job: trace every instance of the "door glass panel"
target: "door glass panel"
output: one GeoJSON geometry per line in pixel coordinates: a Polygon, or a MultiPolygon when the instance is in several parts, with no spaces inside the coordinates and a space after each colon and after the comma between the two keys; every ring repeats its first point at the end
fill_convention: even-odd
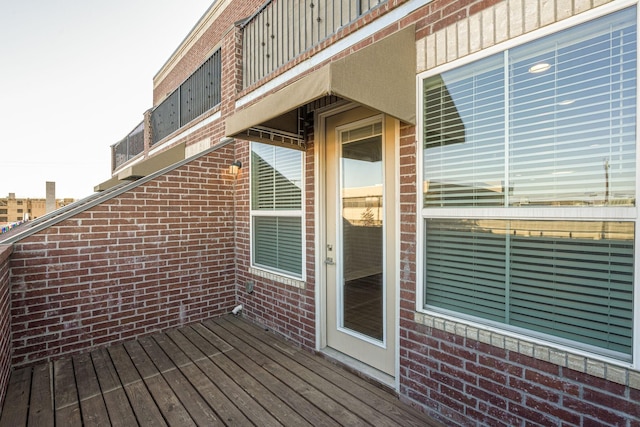
{"type": "Polygon", "coordinates": [[[383,298],[384,293],[383,224],[383,172],[381,123],[379,122],[340,133],[342,152],[341,165],[342,259],[343,273],[341,283],[341,326],[378,340],[383,340],[384,333],[383,298]]]}

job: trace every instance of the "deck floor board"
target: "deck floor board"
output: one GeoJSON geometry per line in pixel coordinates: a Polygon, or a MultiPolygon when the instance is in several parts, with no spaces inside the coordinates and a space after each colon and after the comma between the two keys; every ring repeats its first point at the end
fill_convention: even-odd
{"type": "MultiPolygon", "coordinates": [[[[221,318],[214,320],[205,321],[204,324],[214,328],[219,327],[233,328],[234,333],[244,339],[254,338],[250,346],[258,346],[262,343],[288,357],[287,366],[289,370],[298,372],[310,382],[318,387],[322,387],[324,393],[335,398],[340,402],[348,402],[350,411],[364,419],[366,424],[377,425],[424,425],[424,416],[404,405],[399,405],[399,401],[394,395],[330,362],[305,351],[296,350],[285,342],[272,334],[267,334],[254,324],[221,318]]],[[[268,348],[260,347],[264,353],[269,353],[268,348]]],[[[431,421],[433,425],[437,425],[435,421],[431,421]]]]}
{"type": "Polygon", "coordinates": [[[261,421],[268,425],[278,425],[277,421],[271,414],[249,395],[247,391],[238,384],[226,373],[215,364],[212,360],[207,358],[182,334],[178,331],[168,331],[167,336],[171,338],[179,348],[183,349],[188,356],[203,373],[224,392],[228,399],[236,405],[245,415],[251,422],[251,424],[259,425],[261,421]]]}
{"type": "Polygon", "coordinates": [[[29,368],[16,369],[12,375],[0,420],[0,427],[40,425],[49,426],[83,425],[90,426],[252,426],[339,426],[414,426],[437,427],[441,425],[399,401],[394,394],[324,358],[293,346],[281,338],[249,322],[229,316],[155,334],[124,343],[29,368]]]}
{"type": "Polygon", "coordinates": [[[54,427],[53,397],[51,379],[51,370],[52,368],[50,364],[42,364],[37,366],[33,370],[33,377],[31,381],[31,386],[33,390],[30,397],[31,403],[29,407],[29,426],[54,427]]]}
{"type": "Polygon", "coordinates": [[[92,352],[91,356],[96,372],[97,377],[107,410],[109,414],[111,425],[124,427],[138,424],[135,415],[135,414],[109,355],[106,349],[102,348],[92,352]]]}
{"type": "Polygon", "coordinates": [[[30,369],[26,368],[22,368],[13,372],[8,386],[12,393],[7,393],[1,421],[5,425],[9,426],[16,425],[16,426],[25,425],[28,419],[29,402],[31,387],[32,374],[30,369]]]}

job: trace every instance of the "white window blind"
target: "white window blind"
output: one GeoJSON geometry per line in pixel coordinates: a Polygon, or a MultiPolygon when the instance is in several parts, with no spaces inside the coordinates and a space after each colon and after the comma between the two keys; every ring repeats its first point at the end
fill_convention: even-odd
{"type": "Polygon", "coordinates": [[[509,184],[512,190],[511,204],[579,205],[600,204],[632,205],[635,200],[636,84],[636,32],[634,22],[628,17],[636,14],[625,11],[509,51],[509,70],[510,92],[508,124],[509,134],[509,184]],[[532,66],[543,64],[549,67],[546,71],[535,73],[530,71],[532,66]]]}
{"type": "Polygon", "coordinates": [[[256,143],[252,143],[252,162],[251,166],[252,176],[252,210],[301,210],[302,180],[302,153],[296,150],[256,143]]]}
{"type": "Polygon", "coordinates": [[[300,218],[292,217],[255,216],[253,221],[254,239],[254,264],[262,266],[271,267],[275,269],[296,274],[301,276],[302,271],[301,222],[300,218]]]}
{"type": "Polygon", "coordinates": [[[424,147],[425,207],[552,205],[633,205],[635,201],[636,87],[636,31],[632,13],[625,11],[575,28],[424,80],[424,147]],[[547,66],[540,72],[532,72],[533,66],[547,66]],[[510,95],[505,98],[505,83],[510,95]]]}
{"type": "Polygon", "coordinates": [[[503,59],[498,55],[478,62],[468,69],[454,70],[444,75],[437,75],[424,80],[424,163],[427,188],[424,197],[425,206],[434,207],[479,206],[498,206],[504,203],[502,188],[504,177],[505,142],[504,123],[505,112],[503,59]]]}

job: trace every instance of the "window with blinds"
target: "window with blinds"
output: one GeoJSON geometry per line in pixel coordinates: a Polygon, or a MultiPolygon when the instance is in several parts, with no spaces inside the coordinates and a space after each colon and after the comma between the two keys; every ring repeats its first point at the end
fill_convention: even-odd
{"type": "Polygon", "coordinates": [[[573,340],[616,353],[631,354],[632,344],[634,257],[634,224],[629,222],[437,219],[427,219],[426,224],[425,267],[427,304],[451,311],[529,330],[537,335],[546,334],[562,339],[573,340]]]}
{"type": "Polygon", "coordinates": [[[297,150],[257,143],[251,144],[251,188],[252,264],[257,267],[299,278],[302,278],[302,165],[303,153],[297,150]]]}
{"type": "Polygon", "coordinates": [[[422,81],[424,290],[425,308],[489,324],[625,360],[631,360],[633,345],[633,311],[635,272],[637,97],[637,20],[635,7],[623,10],[436,75],[426,75],[422,81]]]}

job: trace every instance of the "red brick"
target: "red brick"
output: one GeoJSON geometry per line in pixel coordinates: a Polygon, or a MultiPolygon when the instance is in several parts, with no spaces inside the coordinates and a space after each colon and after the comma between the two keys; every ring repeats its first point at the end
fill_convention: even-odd
{"type": "Polygon", "coordinates": [[[515,352],[509,352],[509,361],[525,366],[529,368],[550,374],[556,376],[560,376],[560,367],[557,365],[515,352]]]}
{"type": "MultiPolygon", "coordinates": [[[[486,405],[481,402],[478,406],[480,413],[487,414],[482,418],[487,417],[491,420],[499,420],[499,424],[507,424],[509,427],[521,425],[523,421],[521,417],[507,409],[502,408],[497,406],[486,405]]],[[[487,424],[493,427],[493,423],[487,424]]]]}
{"type": "Polygon", "coordinates": [[[464,412],[464,404],[457,400],[457,396],[453,398],[445,394],[436,391],[432,389],[429,393],[429,398],[443,405],[449,409],[460,413],[464,412]]]}
{"type": "Polygon", "coordinates": [[[506,385],[507,383],[507,375],[505,372],[496,370],[491,368],[473,363],[466,363],[465,367],[467,371],[474,374],[480,378],[487,379],[499,384],[506,385]]]}
{"type": "Polygon", "coordinates": [[[636,400],[630,400],[624,397],[624,394],[618,395],[607,393],[602,390],[596,390],[589,387],[584,387],[582,397],[586,401],[591,402],[596,405],[603,406],[609,408],[614,408],[618,411],[628,414],[633,417],[640,419],[640,402],[636,400]]]}
{"type": "Polygon", "coordinates": [[[523,397],[522,393],[517,390],[511,388],[507,386],[490,381],[480,377],[478,380],[478,387],[479,387],[489,393],[498,395],[508,400],[513,402],[520,403],[523,401],[523,397]]]}
{"type": "Polygon", "coordinates": [[[540,412],[532,408],[511,402],[510,401],[508,409],[511,414],[539,425],[547,426],[556,425],[554,418],[543,412],[540,412]]]}
{"type": "Polygon", "coordinates": [[[507,409],[508,405],[507,400],[503,397],[499,395],[491,393],[485,390],[483,390],[475,386],[469,384],[465,386],[465,392],[471,396],[475,397],[479,401],[484,403],[487,405],[503,409],[507,409]]]}
{"type": "Polygon", "coordinates": [[[505,360],[494,357],[484,354],[480,354],[478,357],[478,362],[483,365],[504,373],[507,374],[518,377],[522,377],[524,369],[520,366],[509,363],[505,360]]]}
{"type": "Polygon", "coordinates": [[[532,410],[536,410],[542,414],[549,415],[561,420],[565,423],[572,425],[579,425],[581,417],[578,413],[568,410],[554,402],[530,396],[527,396],[526,401],[526,407],[532,410]]]}
{"type": "Polygon", "coordinates": [[[559,403],[561,398],[561,394],[556,390],[550,390],[546,388],[542,387],[535,383],[529,381],[525,381],[521,379],[510,377],[508,385],[516,390],[519,390],[526,394],[529,394],[541,398],[545,399],[550,402],[559,403]]]}
{"type": "Polygon", "coordinates": [[[601,423],[606,423],[610,425],[624,425],[627,417],[623,416],[620,412],[614,410],[614,408],[606,408],[572,397],[567,397],[563,399],[564,408],[571,410],[588,417],[592,420],[596,420],[601,423]]]}
{"type": "Polygon", "coordinates": [[[576,382],[584,384],[590,387],[617,395],[621,395],[625,394],[625,386],[614,382],[605,380],[604,378],[600,378],[584,373],[569,369],[564,369],[563,373],[565,377],[576,382]]]}

